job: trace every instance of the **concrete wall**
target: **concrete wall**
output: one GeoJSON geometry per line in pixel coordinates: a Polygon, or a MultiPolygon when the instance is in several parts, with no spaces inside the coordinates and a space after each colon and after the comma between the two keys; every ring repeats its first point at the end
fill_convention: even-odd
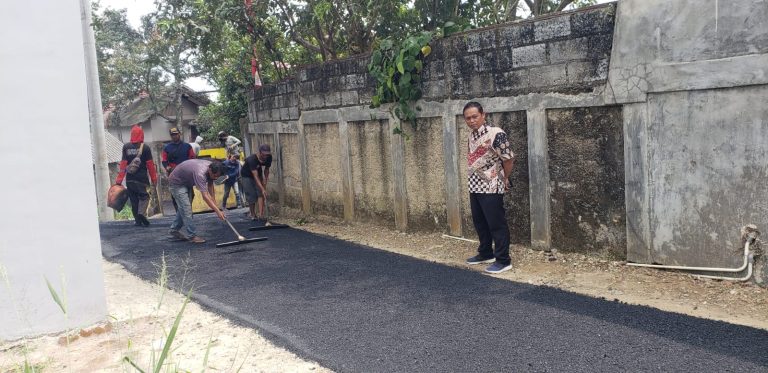
{"type": "Polygon", "coordinates": [[[31,144],[37,149],[67,149],[56,153],[55,160],[50,167],[15,167],[14,176],[25,181],[23,195],[36,198],[19,198],[18,193],[2,192],[0,202],[4,209],[0,233],[0,339],[11,339],[81,327],[106,319],[106,309],[91,152],[82,27],[78,3],[47,0],[35,2],[3,2],[0,6],[0,97],[4,105],[0,113],[0,138],[9,139],[0,150],[0,157],[9,164],[27,164],[31,144]],[[66,316],[54,301],[46,284],[46,278],[66,302],[67,312],[66,316]],[[56,87],[67,92],[53,98],[42,96],[40,87],[56,87]]]}
{"type": "Polygon", "coordinates": [[[332,216],[343,217],[342,185],[340,157],[339,131],[336,123],[305,125],[305,137],[309,176],[309,184],[312,196],[313,212],[332,216]]]}
{"type": "Polygon", "coordinates": [[[425,229],[473,237],[466,192],[466,130],[460,110],[469,99],[481,101],[493,122],[506,130],[519,157],[513,178],[513,191],[505,197],[513,240],[544,249],[608,251],[631,261],[730,267],[740,259],[729,250],[740,245],[738,231],[743,224],[754,223],[766,231],[764,167],[768,163],[765,101],[768,76],[768,5],[765,0],[705,1],[622,0],[616,3],[458,34],[435,42],[422,74],[423,99],[419,101],[417,128],[402,124],[410,138],[382,135],[402,125],[386,108],[368,109],[375,82],[366,75],[367,55],[300,69],[296,77],[252,93],[249,132],[296,135],[301,179],[301,208],[310,213],[317,206],[349,221],[361,215],[402,230],[425,229]],[[321,199],[315,192],[318,182],[315,154],[309,147],[318,146],[317,125],[337,125],[336,139],[321,142],[339,147],[335,165],[324,168],[335,174],[323,186],[334,186],[321,199]],[[376,175],[392,174],[378,185],[358,185],[364,172],[373,168],[376,175]],[[361,145],[360,122],[365,122],[366,138],[379,143],[361,145]],[[371,158],[382,155],[380,165],[371,165],[371,158]],[[362,156],[360,146],[376,154],[362,156]],[[380,132],[368,127],[380,122],[380,132]],[[386,201],[392,201],[387,211],[381,211],[386,201]]]}
{"type": "Polygon", "coordinates": [[[292,208],[298,209],[302,208],[302,189],[301,164],[299,154],[299,139],[297,134],[280,134],[279,136],[281,145],[280,152],[283,162],[282,168],[284,187],[278,192],[284,194],[284,204],[292,208]]]}
{"type": "Polygon", "coordinates": [[[443,130],[442,117],[419,118],[414,126],[403,126],[408,139],[405,143],[404,151],[405,161],[403,165],[398,165],[394,167],[404,167],[408,212],[408,222],[412,229],[432,230],[439,230],[447,225],[447,214],[445,180],[445,173],[443,147],[443,130]]]}
{"type": "Polygon", "coordinates": [[[387,227],[394,228],[394,213],[392,209],[394,189],[393,190],[391,155],[391,142],[387,124],[383,121],[361,121],[349,123],[350,156],[354,194],[354,215],[359,219],[366,221],[376,221],[387,227]]]}
{"type": "Polygon", "coordinates": [[[575,109],[554,109],[547,112],[548,122],[547,134],[550,182],[550,200],[553,247],[567,251],[607,251],[622,257],[626,249],[625,202],[622,112],[620,106],[607,106],[575,109]]]}
{"type": "MultiPolygon", "coordinates": [[[[739,227],[752,222],[764,231],[768,220],[768,207],[763,200],[768,188],[765,183],[767,159],[768,113],[765,104],[768,88],[768,3],[764,1],[740,0],[724,3],[710,0],[697,2],[623,1],[618,8],[614,53],[609,74],[612,91],[606,91],[606,101],[624,104],[625,150],[627,157],[627,258],[637,262],[716,267],[736,267],[741,263],[739,227]]],[[[763,268],[757,275],[764,279],[767,272],[763,268]]]]}
{"type": "MultiPolygon", "coordinates": [[[[365,219],[402,230],[435,230],[457,235],[474,236],[467,199],[466,178],[466,127],[461,116],[462,108],[468,99],[477,98],[483,103],[491,121],[506,129],[518,157],[513,177],[514,190],[505,200],[513,242],[525,243],[537,240],[549,245],[549,231],[541,228],[541,222],[549,219],[548,213],[540,213],[542,205],[549,206],[549,189],[529,185],[529,151],[547,158],[546,135],[534,143],[536,149],[530,150],[528,132],[531,125],[546,130],[546,116],[541,116],[547,108],[594,106],[602,104],[602,87],[606,81],[612,40],[614,5],[607,5],[569,13],[469,32],[436,41],[422,73],[425,99],[420,102],[416,127],[394,118],[387,107],[368,109],[375,85],[366,70],[369,56],[359,56],[300,69],[295,77],[252,92],[249,110],[248,133],[296,136],[289,141],[298,147],[284,164],[283,183],[282,199],[295,206],[301,189],[301,207],[305,212],[327,214],[351,220],[365,219]],[[531,124],[526,120],[531,109],[544,120],[531,124]],[[407,136],[391,135],[394,128],[402,128],[407,136]]],[[[536,165],[537,180],[548,183],[546,169],[536,165]]]]}

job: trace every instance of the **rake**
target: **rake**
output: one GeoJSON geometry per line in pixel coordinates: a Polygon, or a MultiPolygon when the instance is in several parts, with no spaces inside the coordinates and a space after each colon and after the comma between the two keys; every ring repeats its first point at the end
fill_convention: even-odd
{"type": "Polygon", "coordinates": [[[268,202],[266,198],[264,198],[265,204],[266,221],[264,226],[250,227],[249,230],[252,231],[256,231],[276,229],[289,228],[289,226],[284,224],[273,224],[269,222],[269,213],[268,202]]]}
{"type": "Polygon", "coordinates": [[[230,227],[237,237],[237,241],[225,242],[216,244],[216,247],[224,247],[233,246],[237,245],[263,241],[267,240],[267,237],[246,238],[238,233],[238,232],[230,222],[225,218],[224,220],[227,224],[230,227]]]}

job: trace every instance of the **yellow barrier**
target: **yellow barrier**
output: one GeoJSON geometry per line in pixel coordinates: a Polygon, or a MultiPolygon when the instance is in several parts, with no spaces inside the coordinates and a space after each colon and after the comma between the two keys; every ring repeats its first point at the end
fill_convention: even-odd
{"type": "MultiPolygon", "coordinates": [[[[198,158],[208,158],[222,161],[226,159],[226,149],[222,147],[214,148],[202,149],[199,153],[198,158]]],[[[212,211],[208,205],[206,204],[197,188],[193,188],[195,196],[193,201],[192,208],[193,212],[197,213],[202,212],[208,212],[212,211]]],[[[217,205],[220,206],[223,197],[224,185],[214,185],[214,191],[217,205]]],[[[237,203],[236,198],[234,195],[234,188],[232,188],[226,205],[229,208],[236,207],[237,203]]],[[[241,162],[243,159],[243,154],[241,151],[240,158],[241,162]]]]}
{"type": "MultiPolygon", "coordinates": [[[[200,192],[197,188],[193,188],[195,197],[194,198],[192,206],[193,213],[208,212],[212,211],[208,205],[205,202],[200,192]]],[[[224,190],[224,185],[214,185],[214,191],[217,204],[220,208],[224,190]]],[[[236,207],[237,203],[234,194],[234,188],[232,188],[227,202],[227,208],[236,207]]]]}
{"type": "MultiPolygon", "coordinates": [[[[226,160],[226,149],[222,147],[217,148],[213,148],[203,149],[199,152],[198,158],[210,158],[223,161],[226,160]]],[[[240,156],[240,161],[244,161],[244,155],[241,151],[240,156]]]]}

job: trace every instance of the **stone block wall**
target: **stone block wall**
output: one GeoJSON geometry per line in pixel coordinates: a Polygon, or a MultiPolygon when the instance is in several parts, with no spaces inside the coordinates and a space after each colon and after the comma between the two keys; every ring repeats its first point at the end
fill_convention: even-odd
{"type": "Polygon", "coordinates": [[[309,110],[335,108],[345,106],[370,105],[375,82],[367,73],[367,67],[369,56],[363,55],[341,60],[328,62],[321,65],[310,66],[299,71],[297,79],[300,89],[300,105],[302,110],[309,110]]]}
{"type": "MultiPolygon", "coordinates": [[[[312,213],[373,221],[402,230],[441,230],[457,236],[474,236],[466,184],[466,138],[468,131],[461,114],[464,103],[475,98],[484,104],[490,122],[505,128],[517,157],[512,179],[513,191],[504,198],[513,243],[550,242],[549,215],[535,216],[531,214],[549,210],[549,189],[532,186],[531,174],[540,175],[548,186],[549,175],[538,162],[531,170],[529,156],[548,158],[545,136],[540,140],[528,138],[531,126],[546,128],[546,121],[529,123],[528,114],[531,109],[586,107],[600,104],[600,92],[606,81],[614,24],[615,5],[609,4],[567,13],[467,32],[433,42],[433,53],[426,59],[422,79],[424,98],[418,104],[416,126],[395,119],[387,107],[368,109],[376,82],[367,74],[368,54],[298,69],[296,76],[253,92],[249,106],[248,132],[268,135],[253,141],[273,143],[268,137],[277,134],[274,152],[283,157],[282,174],[269,189],[281,194],[282,203],[312,213]],[[406,137],[391,135],[395,126],[403,129],[406,137]]],[[[583,245],[573,245],[575,249],[594,247],[594,237],[580,237],[583,245]]]]}
{"type": "Polygon", "coordinates": [[[271,85],[267,85],[257,90],[251,91],[251,95],[249,103],[249,118],[251,122],[293,121],[298,120],[299,118],[298,94],[296,89],[297,85],[296,81],[290,79],[271,85]]]}
{"type": "Polygon", "coordinates": [[[614,7],[606,6],[574,13],[498,26],[465,33],[439,40],[425,64],[422,85],[425,100],[464,99],[479,97],[505,96],[543,92],[577,93],[590,91],[606,81],[611,50],[614,21],[614,7]]]}
{"type": "MultiPolygon", "coordinates": [[[[426,60],[422,78],[423,98],[415,125],[400,122],[387,108],[369,109],[376,82],[366,73],[369,56],[365,55],[299,69],[296,76],[253,92],[250,102],[248,132],[261,135],[253,140],[273,144],[282,160],[280,179],[271,186],[285,205],[302,208],[305,212],[372,221],[401,230],[443,231],[456,236],[474,237],[466,183],[466,138],[468,130],[461,115],[464,103],[473,98],[484,104],[490,122],[506,130],[517,158],[512,178],[513,190],[504,198],[513,243],[536,242],[579,250],[600,248],[604,234],[582,235],[560,245],[568,234],[558,229],[561,217],[587,213],[608,216],[625,200],[615,192],[601,198],[607,203],[586,206],[580,202],[566,206],[557,205],[558,189],[550,193],[550,177],[557,186],[562,175],[549,167],[561,153],[548,147],[553,129],[576,121],[588,127],[594,123],[577,108],[601,106],[611,53],[615,4],[606,4],[577,11],[462,33],[433,42],[433,52],[426,60]],[[396,126],[402,128],[406,137],[391,134],[396,126]],[[547,114],[549,109],[563,109],[554,116],[547,114]]],[[[615,175],[621,168],[589,159],[579,162],[586,172],[573,174],[581,185],[591,185],[589,175],[615,175]]],[[[600,142],[603,137],[617,140],[615,133],[622,123],[609,120],[611,126],[594,126],[595,131],[582,133],[574,126],[571,140],[600,142]]],[[[623,178],[602,179],[601,190],[623,191],[623,178]]],[[[609,226],[612,234],[623,228],[623,218],[609,226]]],[[[609,115],[594,109],[602,117],[615,118],[615,110],[609,115]]],[[[618,162],[623,162],[622,153],[613,154],[618,162]]],[[[620,140],[613,149],[622,149],[620,140]]]]}

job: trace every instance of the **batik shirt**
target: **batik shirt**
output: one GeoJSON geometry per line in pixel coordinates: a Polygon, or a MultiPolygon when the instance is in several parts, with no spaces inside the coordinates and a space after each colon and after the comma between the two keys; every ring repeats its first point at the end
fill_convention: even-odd
{"type": "Polygon", "coordinates": [[[505,177],[501,161],[513,159],[514,155],[511,149],[506,133],[501,129],[487,123],[475,131],[471,132],[468,138],[468,185],[470,193],[505,193],[505,177]]]}

